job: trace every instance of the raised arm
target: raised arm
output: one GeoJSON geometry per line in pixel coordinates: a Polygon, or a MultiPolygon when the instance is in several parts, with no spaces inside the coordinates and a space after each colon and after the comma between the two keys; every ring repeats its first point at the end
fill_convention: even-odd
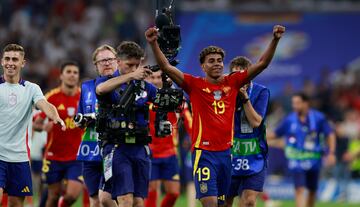
{"type": "Polygon", "coordinates": [[[273,57],[276,50],[277,45],[282,35],[285,31],[285,27],[279,25],[275,25],[273,29],[273,38],[265,52],[262,55],[258,62],[254,64],[249,67],[247,72],[248,74],[248,79],[251,80],[265,69],[270,63],[273,57]]]}
{"type": "Polygon", "coordinates": [[[119,87],[120,87],[121,84],[128,82],[132,80],[142,80],[151,74],[151,70],[147,68],[141,67],[140,67],[133,72],[115,77],[116,78],[112,78],[100,84],[96,87],[96,94],[101,95],[108,93],[114,90],[119,87]]]}
{"type": "Polygon", "coordinates": [[[55,106],[50,103],[46,100],[45,99],[41,99],[35,104],[38,109],[39,109],[46,114],[46,116],[54,122],[54,124],[60,124],[62,128],[63,132],[64,131],[66,130],[66,126],[64,122],[59,116],[59,115],[55,106]]]}
{"type": "Polygon", "coordinates": [[[156,60],[161,70],[167,74],[176,84],[181,85],[184,79],[184,75],[180,70],[175,67],[171,65],[165,56],[160,49],[160,48],[157,42],[158,37],[158,33],[157,28],[153,27],[148,29],[145,33],[146,38],[151,47],[154,54],[156,60]]]}

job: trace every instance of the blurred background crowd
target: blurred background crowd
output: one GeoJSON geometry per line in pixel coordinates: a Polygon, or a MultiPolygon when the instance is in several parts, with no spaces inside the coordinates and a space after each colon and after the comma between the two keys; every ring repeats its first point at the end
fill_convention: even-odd
{"type": "MultiPolygon", "coordinates": [[[[8,0],[0,0],[0,48],[9,43],[18,43],[25,47],[27,64],[23,72],[24,78],[39,84],[45,93],[50,89],[58,85],[59,67],[61,62],[66,59],[76,60],[81,65],[81,75],[82,79],[95,77],[96,73],[91,58],[92,51],[101,44],[106,43],[115,47],[123,40],[132,40],[138,42],[141,46],[146,47],[144,35],[145,29],[154,24],[155,6],[155,1],[142,0],[8,0]]],[[[352,152],[360,149],[360,54],[359,39],[350,39],[354,46],[349,48],[355,56],[348,59],[342,57],[337,44],[342,44],[332,41],[327,42],[338,55],[340,64],[336,65],[326,62],[319,63],[322,67],[307,69],[311,71],[297,76],[296,85],[289,81],[282,84],[271,97],[271,105],[267,122],[270,129],[274,128],[283,117],[291,111],[291,97],[294,92],[301,90],[312,98],[312,106],[325,113],[332,122],[337,134],[337,154],[338,163],[334,168],[324,170],[324,177],[340,179],[360,178],[360,159],[352,156],[352,152]],[[312,72],[317,74],[317,78],[312,78],[312,72]]],[[[334,23],[334,33],[359,33],[358,23],[360,18],[360,2],[355,0],[304,0],[300,1],[292,0],[184,0],[175,2],[175,18],[181,22],[192,18],[181,20],[182,15],[192,15],[199,12],[211,12],[215,16],[224,11],[231,14],[245,14],[254,13],[268,17],[269,13],[289,13],[293,11],[296,15],[309,12],[318,14],[335,15],[353,15],[345,25],[347,30],[338,31],[334,23]]],[[[286,175],[286,167],[280,155],[284,160],[282,151],[277,149],[270,149],[269,174],[286,175]]],[[[182,47],[186,50],[189,43],[188,35],[192,33],[188,27],[181,25],[184,30],[182,47]]],[[[161,3],[168,5],[170,1],[162,0],[161,3]]],[[[179,59],[187,54],[180,52],[179,59]]],[[[221,26],[217,26],[214,30],[222,30],[221,26]]],[[[266,86],[272,85],[264,81],[266,86]]],[[[226,48],[225,43],[219,43],[226,48]]],[[[317,55],[322,56],[321,50],[317,55]]],[[[193,68],[199,68],[196,64],[193,68]]],[[[223,38],[220,34],[218,39],[223,38]]],[[[197,59],[197,56],[191,58],[197,59]]]]}

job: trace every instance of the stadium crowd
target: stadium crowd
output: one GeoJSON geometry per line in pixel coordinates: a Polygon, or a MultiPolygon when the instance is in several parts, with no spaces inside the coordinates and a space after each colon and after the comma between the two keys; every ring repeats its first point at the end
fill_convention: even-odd
{"type": "MultiPolygon", "coordinates": [[[[79,65],[81,79],[93,78],[97,75],[92,58],[92,53],[96,48],[104,43],[115,46],[119,44],[121,40],[133,40],[146,49],[146,41],[144,37],[144,29],[153,24],[152,18],[151,1],[136,0],[132,1],[109,1],[93,0],[87,1],[83,0],[71,1],[60,0],[49,1],[25,0],[7,1],[0,1],[0,48],[4,48],[7,43],[14,42],[18,43],[25,48],[27,60],[23,75],[24,79],[39,84],[43,92],[55,88],[59,83],[53,80],[58,80],[61,74],[59,66],[62,61],[68,59],[75,60],[79,65]]],[[[312,106],[325,114],[331,122],[336,132],[336,156],[338,164],[324,171],[323,176],[337,179],[360,178],[360,81],[360,64],[351,67],[345,66],[331,73],[324,67],[321,71],[322,75],[320,80],[305,79],[302,88],[294,88],[289,82],[278,96],[272,97],[267,117],[268,128],[273,130],[283,117],[291,111],[291,98],[294,93],[300,90],[310,97],[312,106]]],[[[270,163],[268,173],[273,174],[287,175],[286,168],[278,157],[280,155],[285,159],[282,151],[277,149],[271,149],[269,155],[270,163]]]]}

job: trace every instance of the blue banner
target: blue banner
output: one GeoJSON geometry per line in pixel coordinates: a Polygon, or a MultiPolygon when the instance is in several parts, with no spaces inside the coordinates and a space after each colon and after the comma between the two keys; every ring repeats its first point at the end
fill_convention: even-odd
{"type": "Polygon", "coordinates": [[[177,22],[181,25],[182,39],[181,49],[178,58],[180,61],[179,68],[183,71],[195,75],[203,76],[204,75],[200,67],[199,60],[199,54],[202,49],[210,45],[214,45],[222,47],[226,51],[225,64],[225,72],[228,73],[228,64],[234,56],[243,55],[249,57],[254,63],[258,60],[272,38],[272,29],[275,24],[280,24],[286,26],[286,32],[279,45],[275,56],[269,68],[257,77],[256,81],[268,86],[272,92],[272,95],[279,93],[285,84],[291,83],[297,88],[301,87],[305,77],[316,81],[320,78],[322,69],[326,67],[331,71],[340,69],[346,64],[360,56],[360,28],[358,24],[360,21],[360,14],[356,13],[315,13],[271,15],[241,14],[225,12],[205,12],[201,13],[189,12],[184,12],[179,15],[177,22]]]}

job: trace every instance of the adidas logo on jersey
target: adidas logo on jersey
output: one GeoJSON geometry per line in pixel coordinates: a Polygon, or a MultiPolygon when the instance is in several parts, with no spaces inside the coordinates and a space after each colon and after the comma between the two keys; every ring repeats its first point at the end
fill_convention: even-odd
{"type": "Polygon", "coordinates": [[[31,191],[30,190],[27,185],[26,188],[25,186],[21,192],[23,193],[27,193],[31,191]]]}
{"type": "Polygon", "coordinates": [[[210,89],[209,88],[205,88],[201,90],[205,92],[207,93],[211,93],[210,89]]]}
{"type": "Polygon", "coordinates": [[[65,110],[65,108],[63,104],[61,104],[56,108],[59,110],[65,110]]]}

